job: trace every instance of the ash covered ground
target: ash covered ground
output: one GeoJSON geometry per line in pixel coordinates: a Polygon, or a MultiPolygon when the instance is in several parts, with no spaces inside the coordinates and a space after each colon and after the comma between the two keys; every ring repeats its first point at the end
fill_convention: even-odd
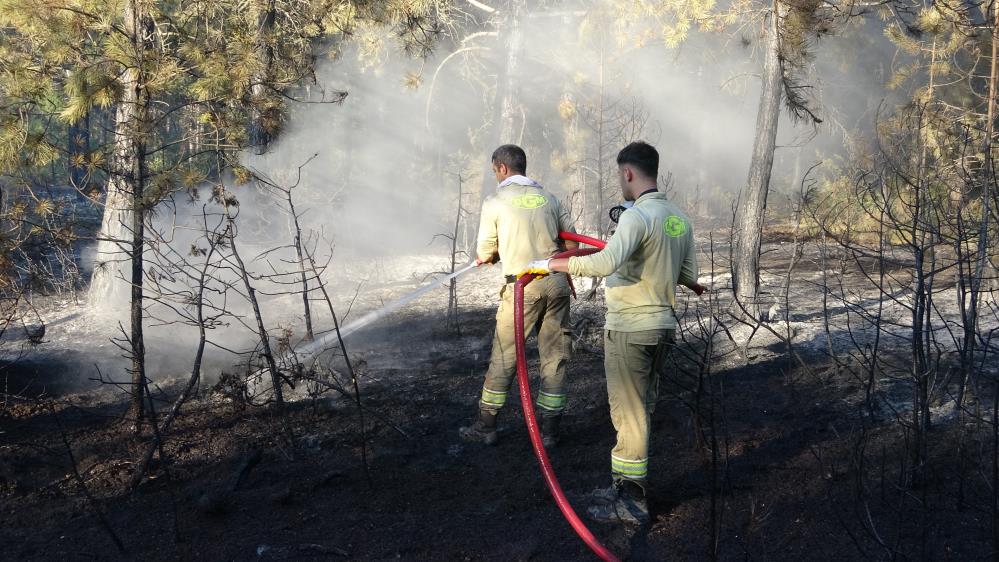
{"type": "MultiPolygon", "coordinates": [[[[333,390],[312,396],[300,391],[283,415],[235,401],[218,385],[220,374],[238,369],[221,354],[206,366],[205,380],[171,430],[147,480],[131,493],[125,488],[150,435],[135,436],[120,418],[127,401],[120,389],[93,381],[99,368],[105,378],[124,378],[111,322],[98,322],[71,299],[51,299],[38,309],[47,329],[42,344],[29,344],[26,334],[7,333],[6,350],[21,357],[5,368],[6,389],[0,412],[0,546],[10,559],[278,560],[585,560],[593,557],[563,519],[544,485],[524,427],[519,401],[513,397],[501,418],[501,442],[492,448],[461,443],[455,430],[472,418],[487,361],[501,278],[497,270],[482,269],[458,279],[460,333],[444,328],[447,289],[433,291],[348,338],[347,350],[358,373],[365,419],[363,432],[355,402],[333,390]]],[[[643,528],[590,527],[620,557],[635,560],[796,560],[806,555],[819,560],[902,558],[967,560],[991,556],[991,428],[986,427],[993,390],[984,387],[959,413],[945,383],[935,404],[927,457],[918,482],[906,481],[911,384],[887,366],[869,383],[855,356],[873,341],[874,331],[856,319],[880,300],[866,276],[828,256],[823,269],[818,245],[810,242],[788,276],[793,244],[770,241],[764,251],[767,324],[758,327],[729,316],[729,279],[721,262],[728,248],[711,248],[701,239],[702,282],[714,288],[707,297],[681,296],[684,329],[653,420],[651,476],[653,523],[643,528]]],[[[574,354],[570,367],[570,396],[561,445],[550,454],[558,476],[578,512],[585,511],[585,493],[608,482],[608,454],[613,442],[602,369],[602,291],[589,296],[586,280],[577,280],[580,296],[573,304],[574,354]]],[[[353,319],[419,287],[445,260],[424,256],[371,263],[352,276],[340,271],[337,305],[353,319]]],[[[149,343],[162,410],[186,378],[190,352],[163,334],[149,343]]],[[[882,312],[897,325],[881,335],[885,365],[906,364],[904,294],[882,312]]],[[[956,315],[942,279],[940,318],[956,315]]],[[[293,315],[274,319],[301,331],[293,315]]],[[[531,372],[537,373],[537,353],[530,351],[531,372]]],[[[275,300],[272,311],[293,303],[275,300]]]]}

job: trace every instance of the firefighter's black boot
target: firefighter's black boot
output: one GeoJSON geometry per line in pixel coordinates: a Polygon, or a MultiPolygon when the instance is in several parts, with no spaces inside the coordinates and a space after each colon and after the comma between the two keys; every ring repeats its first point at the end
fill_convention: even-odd
{"type": "Polygon", "coordinates": [[[549,449],[558,445],[560,439],[559,430],[562,415],[559,414],[551,416],[543,416],[541,419],[541,428],[542,442],[545,448],[549,449]]]}
{"type": "Polygon", "coordinates": [[[469,442],[479,442],[489,445],[495,445],[498,440],[498,436],[496,428],[497,422],[497,412],[494,412],[480,409],[477,420],[472,425],[459,428],[459,434],[462,440],[469,442]]]}
{"type": "Polygon", "coordinates": [[[643,525],[650,521],[648,506],[644,485],[633,481],[621,480],[615,480],[611,487],[594,491],[592,495],[595,503],[588,509],[588,513],[593,520],[604,523],[620,524],[643,525]]]}

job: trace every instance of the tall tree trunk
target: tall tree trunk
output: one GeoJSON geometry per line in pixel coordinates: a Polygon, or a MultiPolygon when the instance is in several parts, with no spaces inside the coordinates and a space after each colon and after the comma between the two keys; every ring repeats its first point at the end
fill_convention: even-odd
{"type": "MultiPolygon", "coordinates": [[[[982,174],[982,208],[978,234],[976,262],[970,282],[968,318],[965,322],[963,371],[957,401],[959,413],[964,400],[964,396],[974,362],[980,300],[986,275],[989,249],[994,246],[989,242],[992,194],[995,183],[995,172],[992,152],[994,145],[997,94],[997,81],[999,81],[999,20],[999,8],[992,4],[993,13],[988,99],[983,150],[984,158],[982,174]]],[[[997,533],[995,545],[999,547],[999,535],[997,533]]]]}
{"type": "MultiPolygon", "coordinates": [[[[522,34],[520,23],[524,0],[510,0],[507,4],[507,16],[498,32],[507,51],[502,72],[497,79],[497,91],[494,104],[493,130],[495,134],[495,146],[486,149],[491,150],[500,145],[514,142],[515,120],[518,111],[520,52],[522,48],[522,34]]],[[[482,188],[479,193],[479,201],[474,201],[469,205],[477,213],[466,223],[476,228],[478,224],[478,212],[483,198],[495,188],[495,180],[491,170],[491,164],[487,162],[484,167],[482,182],[482,188]]]]}
{"type": "Polygon", "coordinates": [[[521,0],[511,2],[508,24],[509,28],[506,33],[507,43],[506,63],[501,86],[502,97],[497,98],[500,110],[499,119],[496,128],[498,144],[504,144],[519,141],[514,138],[516,117],[519,113],[519,73],[522,43],[522,31],[520,25],[521,13],[523,8],[521,0]]]}
{"type": "Polygon", "coordinates": [[[132,58],[121,74],[120,81],[122,94],[115,107],[113,122],[108,112],[103,121],[111,121],[101,127],[104,136],[102,144],[112,144],[112,153],[109,160],[107,190],[89,293],[90,306],[100,311],[107,311],[124,305],[124,292],[119,290],[118,279],[130,279],[122,262],[131,259],[131,247],[134,240],[131,235],[133,194],[141,190],[138,161],[145,159],[144,123],[148,121],[148,101],[142,94],[146,80],[141,65],[142,52],[149,47],[141,22],[142,15],[137,0],[128,0],[123,7],[123,27],[132,45],[132,58]],[[109,131],[114,138],[108,138],[109,131]]]}
{"type": "Polygon", "coordinates": [[[134,85],[134,96],[136,100],[136,112],[132,129],[135,135],[133,155],[130,165],[133,172],[131,202],[132,217],[131,264],[131,280],[130,311],[132,359],[132,412],[135,416],[137,428],[141,426],[143,414],[143,390],[146,386],[143,323],[144,228],[146,205],[144,188],[146,176],[147,127],[148,93],[145,87],[146,80],[142,73],[144,54],[147,48],[148,23],[138,2],[134,0],[128,4],[131,12],[131,30],[137,60],[136,71],[138,79],[134,85]]]}
{"type": "Polygon", "coordinates": [[[775,149],[782,93],[782,68],[779,49],[779,21],[787,13],[787,8],[775,1],[768,19],[764,40],[763,54],[764,58],[762,88],[756,126],[754,147],[746,187],[740,200],[736,220],[734,238],[736,247],[734,252],[733,281],[736,298],[753,318],[759,318],[759,265],[761,238],[775,149]]]}
{"type": "Polygon", "coordinates": [[[149,47],[149,23],[137,0],[130,0],[124,6],[123,27],[131,42],[132,58],[122,75],[122,95],[117,105],[114,129],[114,147],[110,165],[107,193],[97,258],[104,264],[95,268],[90,293],[91,306],[107,308],[115,305],[114,292],[116,277],[121,276],[130,281],[130,322],[129,341],[131,360],[131,403],[128,416],[134,420],[137,430],[141,427],[144,410],[145,371],[143,325],[143,275],[144,227],[146,204],[144,198],[149,100],[143,68],[143,58],[149,47]],[[119,262],[128,257],[131,266],[127,277],[119,262]]]}
{"type": "Polygon", "coordinates": [[[938,49],[937,40],[934,39],[931,45],[928,83],[924,99],[919,100],[917,128],[919,152],[916,173],[916,191],[911,205],[913,213],[910,228],[911,246],[914,260],[911,334],[913,339],[912,360],[912,373],[914,380],[912,421],[914,430],[913,439],[913,479],[921,479],[927,452],[927,433],[930,425],[929,392],[930,377],[932,373],[932,328],[930,322],[932,309],[935,256],[934,246],[936,234],[933,224],[933,203],[928,175],[931,169],[929,126],[926,115],[933,102],[936,88],[934,71],[938,49]]]}
{"type": "Polygon", "coordinates": [[[270,134],[265,124],[267,110],[267,85],[270,81],[271,69],[273,63],[274,53],[271,41],[276,17],[275,4],[274,0],[266,0],[260,8],[256,33],[256,47],[259,69],[255,74],[251,88],[252,100],[250,113],[249,134],[249,141],[253,151],[258,155],[265,154],[270,140],[270,134]]]}

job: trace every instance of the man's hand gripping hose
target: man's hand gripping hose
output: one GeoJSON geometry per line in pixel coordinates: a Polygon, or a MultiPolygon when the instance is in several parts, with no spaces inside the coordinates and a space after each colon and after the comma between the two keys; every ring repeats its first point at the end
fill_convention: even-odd
{"type": "Polygon", "coordinates": [[[550,265],[551,258],[545,259],[536,259],[531,261],[528,265],[525,271],[518,275],[518,278],[527,274],[533,274],[537,276],[543,276],[551,273],[549,263],[550,265]]]}
{"type": "MultiPolygon", "coordinates": [[[[598,557],[605,561],[619,561],[617,557],[599,542],[577,515],[569,503],[556,477],[544,446],[533,408],[529,384],[524,340],[525,336],[524,317],[524,287],[536,278],[549,273],[546,260],[534,260],[546,262],[543,264],[532,262],[527,271],[521,274],[514,286],[514,325],[516,352],[516,368],[522,408],[534,451],[541,467],[543,476],[547,485],[563,515],[577,534],[598,557]]],[[[597,246],[594,248],[572,250],[553,256],[557,258],[591,254],[606,246],[603,241],[571,233],[562,232],[560,238],[597,246]]]]}

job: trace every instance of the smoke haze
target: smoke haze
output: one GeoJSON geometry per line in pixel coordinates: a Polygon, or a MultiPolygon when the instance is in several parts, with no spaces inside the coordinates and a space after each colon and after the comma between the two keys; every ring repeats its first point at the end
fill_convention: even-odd
{"type": "MultiPolygon", "coordinates": [[[[448,262],[449,243],[438,236],[453,230],[460,177],[466,211],[458,248],[472,251],[480,199],[495,187],[491,177],[482,177],[494,146],[509,142],[521,144],[528,152],[528,173],[579,211],[588,187],[627,141],[641,138],[657,146],[662,156],[661,172],[671,174],[671,195],[694,216],[724,220],[745,180],[753,144],[759,91],[755,39],[694,34],[678,49],[622,42],[609,33],[600,42],[577,15],[555,17],[538,13],[523,18],[512,138],[499,138],[492,124],[497,121],[495,94],[509,56],[506,33],[444,43],[426,61],[414,60],[388,45],[374,51],[346,48],[337,59],[320,62],[316,75],[323,90],[350,92],[342,104],[318,103],[324,93],[315,85],[296,94],[307,102],[292,104],[286,127],[266,155],[245,157],[247,168],[279,185],[290,186],[302,175],[293,193],[303,232],[321,263],[332,255],[332,265],[325,275],[339,307],[348,307],[362,281],[362,292],[387,283],[418,283],[448,262]],[[597,161],[598,129],[601,115],[610,124],[602,161],[597,161]]],[[[789,192],[819,156],[828,159],[845,154],[845,138],[872,130],[875,109],[886,93],[882,85],[891,51],[885,39],[857,24],[842,37],[823,38],[809,76],[823,125],[797,125],[782,115],[772,185],[774,193],[789,192]],[[860,48],[870,55],[851,67],[841,63],[860,48]]],[[[237,243],[254,274],[295,271],[290,213],[280,195],[251,182],[228,187],[240,201],[237,243]]],[[[161,213],[157,230],[170,231],[178,249],[196,245],[211,187],[206,185],[196,201],[178,201],[176,225],[172,213],[161,213]]],[[[285,325],[301,340],[301,297],[267,295],[290,289],[259,280],[264,317],[272,331],[285,325]]],[[[247,303],[231,298],[226,304],[243,319],[209,335],[220,345],[241,352],[253,347],[255,337],[247,303]]],[[[195,328],[152,328],[148,349],[194,343],[195,328]]],[[[604,198],[612,202],[619,193],[615,175],[604,175],[604,198]]],[[[183,369],[164,358],[154,366],[161,372],[183,369]]],[[[117,320],[126,318],[120,305],[109,311],[117,320]]],[[[220,365],[236,357],[222,352],[220,365]]],[[[316,311],[324,330],[329,318],[316,311]]],[[[118,281],[121,296],[128,286],[118,281]]]]}

